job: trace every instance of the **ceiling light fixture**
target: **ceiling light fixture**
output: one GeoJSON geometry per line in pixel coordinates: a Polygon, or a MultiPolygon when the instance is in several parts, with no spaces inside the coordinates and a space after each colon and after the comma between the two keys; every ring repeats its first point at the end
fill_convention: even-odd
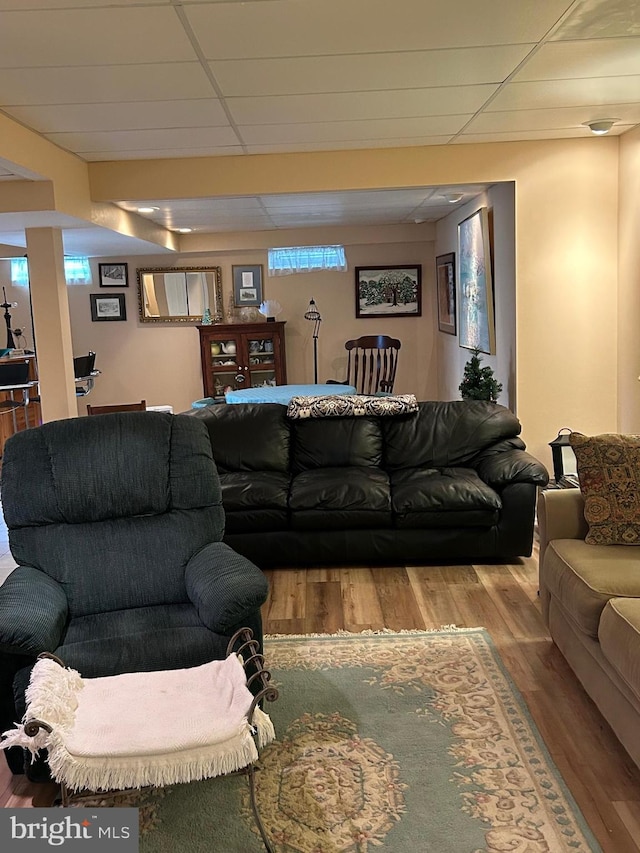
{"type": "Polygon", "coordinates": [[[456,203],[463,199],[463,193],[459,192],[448,192],[441,195],[448,203],[456,203]]]}
{"type": "Polygon", "coordinates": [[[583,123],[583,126],[587,126],[594,135],[605,135],[610,131],[615,122],[619,121],[619,119],[611,118],[599,119],[583,123]]]}
{"type": "Polygon", "coordinates": [[[137,208],[137,212],[140,213],[146,214],[155,212],[159,210],[159,208],[157,207],[147,206],[149,207],[141,207],[137,208]]]}
{"type": "Polygon", "coordinates": [[[194,230],[193,229],[188,227],[183,227],[181,228],[174,229],[179,233],[190,233],[194,230]]]}

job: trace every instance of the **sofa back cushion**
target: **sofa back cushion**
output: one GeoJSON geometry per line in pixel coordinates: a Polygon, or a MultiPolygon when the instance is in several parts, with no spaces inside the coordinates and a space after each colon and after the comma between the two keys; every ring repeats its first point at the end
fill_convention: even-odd
{"type": "Polygon", "coordinates": [[[344,417],[296,421],[292,421],[293,427],[292,468],[294,473],[324,467],[379,467],[382,463],[382,447],[383,443],[381,419],[361,417],[344,417]]]}
{"type": "Polygon", "coordinates": [[[385,445],[384,466],[389,469],[430,467],[434,468],[462,466],[469,463],[481,451],[502,440],[516,436],[520,433],[521,427],[519,420],[511,411],[495,403],[480,401],[462,400],[447,402],[420,402],[418,413],[404,417],[380,419],[385,445]]]}
{"type": "Polygon", "coordinates": [[[252,404],[217,405],[190,411],[189,415],[203,420],[209,431],[214,459],[220,473],[247,471],[270,471],[284,473],[289,472],[290,454],[290,427],[286,417],[287,406],[279,404],[262,403],[252,404]]]}

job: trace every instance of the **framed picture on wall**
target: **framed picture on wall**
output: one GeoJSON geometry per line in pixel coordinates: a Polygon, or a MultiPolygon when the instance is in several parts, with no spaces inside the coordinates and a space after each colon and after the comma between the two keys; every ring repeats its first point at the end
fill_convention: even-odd
{"type": "Polygon", "coordinates": [[[119,288],[128,287],[128,267],[127,263],[122,263],[110,264],[98,263],[99,273],[99,287],[117,287],[119,288]]]}
{"type": "Polygon", "coordinates": [[[126,311],[125,294],[119,294],[103,295],[101,294],[90,294],[91,310],[91,315],[92,321],[126,321],[126,311]]]}
{"type": "Polygon", "coordinates": [[[448,334],[456,335],[456,288],[455,265],[455,253],[449,253],[436,257],[436,279],[438,310],[438,324],[439,330],[448,334]]]}
{"type": "Polygon", "coordinates": [[[356,318],[384,316],[397,317],[421,315],[421,264],[416,265],[407,265],[372,267],[355,267],[355,286],[356,318]]]}
{"type": "Polygon", "coordinates": [[[465,348],[476,349],[488,354],[495,354],[495,328],[488,212],[485,206],[458,224],[459,306],[459,345],[465,348]]]}
{"type": "Polygon", "coordinates": [[[257,307],[263,302],[262,289],[262,265],[245,266],[235,265],[232,268],[233,282],[234,302],[236,307],[257,307]]]}

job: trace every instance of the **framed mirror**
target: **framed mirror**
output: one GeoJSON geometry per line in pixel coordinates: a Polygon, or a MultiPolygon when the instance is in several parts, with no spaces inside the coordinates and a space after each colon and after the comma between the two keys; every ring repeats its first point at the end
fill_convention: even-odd
{"type": "Polygon", "coordinates": [[[152,323],[174,323],[178,322],[191,323],[201,322],[206,309],[210,312],[212,323],[221,322],[223,318],[223,299],[220,267],[200,267],[160,268],[138,268],[137,273],[140,321],[152,323]]]}

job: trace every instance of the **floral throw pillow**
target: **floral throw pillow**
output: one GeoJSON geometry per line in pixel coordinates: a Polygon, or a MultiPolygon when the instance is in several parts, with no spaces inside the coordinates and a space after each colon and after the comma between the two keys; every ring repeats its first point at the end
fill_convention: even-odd
{"type": "Polygon", "coordinates": [[[592,436],[586,436],[579,433],[571,433],[569,440],[576,457],[580,487],[585,499],[585,518],[590,528],[585,540],[589,544],[609,545],[616,544],[640,545],[640,435],[603,434],[592,436]]]}

